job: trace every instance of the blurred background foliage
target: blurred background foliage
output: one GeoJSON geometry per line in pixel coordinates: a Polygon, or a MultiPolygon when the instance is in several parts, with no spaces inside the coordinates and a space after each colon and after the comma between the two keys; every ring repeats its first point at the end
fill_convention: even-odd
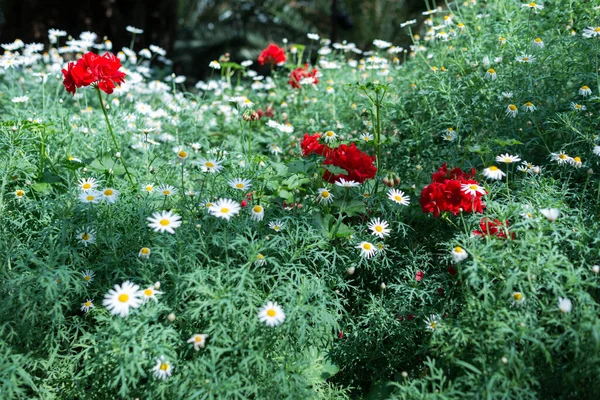
{"type": "Polygon", "coordinates": [[[270,42],[280,42],[285,37],[292,43],[307,43],[306,33],[311,32],[336,41],[354,42],[360,49],[369,49],[374,38],[391,41],[396,45],[407,46],[409,39],[406,34],[401,34],[399,24],[406,20],[416,18],[426,7],[426,0],[163,0],[0,0],[0,42],[7,43],[19,38],[27,42],[46,42],[48,28],[64,29],[74,36],[87,30],[109,38],[117,49],[129,45],[130,35],[124,30],[128,24],[144,30],[144,34],[136,37],[136,50],[152,44],[165,48],[174,62],[174,72],[199,80],[208,74],[208,63],[225,53],[230,53],[233,61],[252,59],[270,42]]]}

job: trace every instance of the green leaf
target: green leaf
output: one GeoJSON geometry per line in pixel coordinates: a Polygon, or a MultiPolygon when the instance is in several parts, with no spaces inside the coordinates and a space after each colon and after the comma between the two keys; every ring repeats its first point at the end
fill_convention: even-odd
{"type": "Polygon", "coordinates": [[[328,165],[323,165],[323,167],[334,175],[338,175],[340,174],[347,175],[348,173],[346,170],[334,165],[332,165],[326,164],[328,165]]]}
{"type": "Polygon", "coordinates": [[[39,182],[31,185],[32,190],[44,195],[50,194],[52,190],[52,186],[49,183],[43,182],[39,182]]]}
{"type": "Polygon", "coordinates": [[[347,215],[351,217],[355,215],[362,214],[366,214],[366,207],[363,201],[355,200],[349,202],[345,204],[343,200],[337,200],[332,203],[332,205],[339,208],[343,208],[343,210],[347,215]]]}
{"type": "Polygon", "coordinates": [[[297,159],[299,160],[294,160],[288,163],[287,166],[289,173],[300,173],[309,174],[309,171],[313,169],[314,167],[314,163],[312,162],[301,159],[297,159]]]}

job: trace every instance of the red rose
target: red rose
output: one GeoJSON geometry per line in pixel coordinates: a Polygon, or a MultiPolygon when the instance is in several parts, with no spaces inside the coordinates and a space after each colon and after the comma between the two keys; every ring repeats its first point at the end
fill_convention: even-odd
{"type": "Polygon", "coordinates": [[[305,64],[305,66],[296,69],[291,72],[289,78],[288,84],[289,84],[294,88],[301,88],[301,81],[306,78],[312,78],[312,82],[317,85],[318,81],[317,75],[318,71],[313,68],[311,72],[308,69],[308,64],[305,64]]]}
{"type": "Polygon", "coordinates": [[[343,169],[348,173],[335,175],[326,170],[323,176],[324,180],[333,183],[342,178],[346,180],[352,180],[361,183],[368,179],[374,178],[377,172],[377,168],[374,164],[375,156],[370,156],[357,148],[353,142],[349,145],[342,144],[328,153],[326,160],[323,163],[323,165],[333,165],[343,169]]]}
{"type": "Polygon", "coordinates": [[[303,141],[301,143],[301,147],[303,156],[307,156],[313,154],[317,154],[323,156],[327,156],[331,149],[327,145],[319,143],[318,139],[321,137],[320,133],[316,133],[312,135],[309,135],[305,133],[303,141]]]}
{"type": "Polygon", "coordinates": [[[416,274],[415,278],[417,282],[419,282],[423,279],[425,275],[423,271],[419,270],[416,274]]]}
{"type": "Polygon", "coordinates": [[[121,64],[120,60],[111,53],[105,53],[102,57],[92,52],[88,52],[75,63],[72,62],[68,64],[67,70],[63,69],[62,72],[64,77],[63,84],[68,92],[74,94],[77,88],[94,85],[108,94],[111,94],[116,85],[124,82],[126,74],[119,71],[121,64]]]}
{"type": "Polygon", "coordinates": [[[285,63],[287,58],[286,59],[285,51],[281,48],[274,44],[269,44],[269,46],[262,51],[258,58],[259,65],[263,65],[266,63],[273,65],[279,65],[285,63]]]}
{"type": "MultiPolygon", "coordinates": [[[[474,230],[472,234],[479,236],[496,236],[500,238],[507,238],[507,234],[509,225],[509,221],[502,222],[497,219],[492,220],[488,218],[482,218],[479,224],[480,226],[480,230],[474,230]]],[[[512,233],[510,238],[514,239],[514,233],[512,233]]]]}

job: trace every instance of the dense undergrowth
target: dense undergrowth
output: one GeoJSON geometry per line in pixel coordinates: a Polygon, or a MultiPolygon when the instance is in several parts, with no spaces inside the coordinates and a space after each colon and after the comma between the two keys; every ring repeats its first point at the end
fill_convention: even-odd
{"type": "Polygon", "coordinates": [[[101,54],[111,46],[90,32],[72,40],[52,31],[47,45],[8,43],[0,63],[0,149],[0,248],[2,283],[0,287],[0,391],[3,398],[396,398],[400,399],[525,398],[594,399],[600,370],[598,305],[600,262],[600,169],[598,52],[600,45],[600,10],[593,2],[555,1],[542,4],[498,1],[454,3],[427,13],[418,34],[413,23],[403,24],[402,32],[413,36],[414,45],[404,50],[376,41],[371,52],[363,52],[346,43],[332,44],[309,35],[305,44],[284,43],[267,78],[252,71],[256,64],[214,60],[214,78],[189,91],[184,77],[163,76],[165,58],[161,48],[112,50],[121,60],[126,81],[114,90],[76,78],[73,96],[64,89],[62,69],[91,49],[101,54]],[[318,53],[315,67],[302,67],[318,53]],[[127,280],[139,287],[128,291],[127,280]]]}

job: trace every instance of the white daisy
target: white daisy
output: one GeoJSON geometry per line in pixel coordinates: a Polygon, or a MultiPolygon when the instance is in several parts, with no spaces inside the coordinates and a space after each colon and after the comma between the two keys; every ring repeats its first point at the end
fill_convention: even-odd
{"type": "Polygon", "coordinates": [[[221,162],[214,159],[199,159],[198,163],[203,173],[204,172],[215,173],[219,172],[224,168],[221,164],[221,162]]]}
{"type": "Polygon", "coordinates": [[[377,219],[372,219],[368,225],[368,227],[372,232],[372,234],[379,237],[383,239],[385,236],[389,236],[391,229],[387,229],[389,225],[387,221],[376,218],[377,219]]]}
{"type": "Polygon", "coordinates": [[[452,253],[453,261],[457,263],[462,261],[468,258],[468,254],[462,247],[458,246],[457,246],[453,249],[452,253]]]}
{"type": "Polygon", "coordinates": [[[276,302],[272,302],[268,301],[266,305],[259,310],[258,317],[260,321],[265,323],[267,326],[274,327],[279,325],[284,322],[286,316],[284,312],[280,306],[276,302]]]}
{"type": "Polygon", "coordinates": [[[323,140],[327,143],[329,143],[336,139],[337,135],[335,132],[330,130],[330,131],[325,132],[323,135],[323,140]]]}
{"type": "Polygon", "coordinates": [[[142,299],[142,303],[145,303],[151,299],[156,303],[159,301],[156,297],[157,294],[161,294],[164,293],[157,290],[156,290],[154,286],[151,286],[139,291],[139,294],[142,299]]]}
{"type": "Polygon", "coordinates": [[[572,303],[570,299],[566,298],[558,297],[559,306],[558,304],[558,306],[561,312],[562,311],[563,313],[567,313],[571,312],[572,308],[572,303]]]}
{"type": "Polygon", "coordinates": [[[590,88],[588,86],[584,85],[585,86],[580,87],[579,91],[579,95],[586,97],[587,96],[592,94],[592,92],[590,88]]]}
{"type": "Polygon", "coordinates": [[[356,187],[360,185],[358,182],[351,180],[346,181],[344,178],[339,178],[339,180],[335,182],[335,185],[342,187],[349,188],[356,187]]]}
{"type": "Polygon", "coordinates": [[[531,63],[535,61],[536,60],[535,56],[529,55],[522,55],[516,57],[516,61],[524,63],[531,63]]]}
{"type": "Polygon", "coordinates": [[[20,199],[24,198],[25,194],[25,191],[21,189],[16,189],[14,193],[16,198],[20,200],[20,199]]]}
{"type": "Polygon", "coordinates": [[[365,133],[361,134],[360,137],[359,137],[361,141],[368,142],[373,141],[374,139],[373,135],[369,133],[365,133]]]}
{"type": "Polygon", "coordinates": [[[153,193],[154,193],[154,184],[147,184],[142,187],[142,191],[150,194],[153,193]]]}
{"type": "Polygon", "coordinates": [[[522,107],[525,112],[532,112],[538,109],[537,108],[532,102],[527,102],[525,103],[524,103],[523,107],[522,107]]]}
{"type": "Polygon", "coordinates": [[[598,155],[596,156],[600,156],[600,146],[596,145],[597,146],[594,146],[593,150],[593,154],[598,155]]]}
{"type": "Polygon", "coordinates": [[[82,302],[81,306],[80,310],[85,312],[87,313],[91,310],[89,309],[95,308],[95,307],[93,303],[93,299],[87,299],[83,304],[82,302]]]}
{"type": "Polygon", "coordinates": [[[486,178],[495,180],[499,180],[503,178],[506,174],[496,166],[491,166],[483,170],[483,174],[486,178]]]}
{"type": "Polygon", "coordinates": [[[285,224],[284,222],[280,220],[275,220],[277,221],[273,221],[269,222],[268,226],[269,228],[275,230],[273,231],[279,232],[283,230],[285,226],[285,224]]]}
{"type": "Polygon", "coordinates": [[[209,208],[209,212],[214,216],[219,218],[223,218],[229,220],[233,216],[239,213],[240,209],[240,204],[234,201],[235,200],[221,198],[209,208]]]}
{"type": "Polygon", "coordinates": [[[540,4],[538,4],[534,2],[529,2],[531,3],[525,3],[521,5],[522,8],[529,9],[533,9],[534,11],[541,10],[545,7],[544,6],[540,4]]]}
{"type": "Polygon", "coordinates": [[[174,187],[170,185],[166,184],[165,184],[158,186],[158,191],[165,196],[168,197],[172,196],[176,194],[178,190],[174,187]]]}
{"type": "Polygon", "coordinates": [[[493,80],[497,79],[497,75],[496,71],[492,68],[490,68],[486,71],[485,78],[492,80],[493,80]]]}
{"type": "Polygon", "coordinates": [[[389,189],[388,194],[388,199],[392,200],[398,204],[408,206],[410,203],[410,198],[407,196],[405,196],[405,193],[399,190],[395,189],[389,189]]]}
{"type": "Polygon", "coordinates": [[[81,272],[81,273],[83,280],[88,284],[90,284],[93,280],[95,273],[94,271],[90,270],[85,270],[81,272]]]}
{"type": "Polygon", "coordinates": [[[377,250],[376,246],[371,243],[364,241],[355,246],[355,248],[361,249],[361,257],[370,258],[374,256],[377,250]]]}
{"type": "Polygon", "coordinates": [[[153,368],[154,375],[159,379],[166,379],[172,375],[173,366],[171,365],[169,361],[165,360],[165,356],[161,356],[156,359],[156,364],[153,368]]]}
{"type": "Polygon", "coordinates": [[[440,322],[440,318],[439,315],[436,315],[432,314],[428,318],[424,320],[427,329],[432,331],[436,330],[439,326],[440,322]]]}
{"type": "Polygon", "coordinates": [[[506,115],[510,117],[515,118],[518,113],[518,108],[513,104],[509,104],[506,109],[506,115]]]}
{"type": "Polygon", "coordinates": [[[572,166],[576,168],[580,168],[583,166],[582,161],[580,157],[577,156],[572,158],[571,159],[569,162],[572,166]]]}
{"type": "Polygon", "coordinates": [[[570,104],[570,108],[575,111],[583,111],[587,110],[587,107],[584,105],[578,103],[572,102],[570,104]]]}
{"type": "Polygon", "coordinates": [[[102,303],[110,312],[113,315],[119,315],[122,317],[126,317],[129,313],[131,308],[139,308],[142,302],[138,291],[140,287],[126,280],[121,286],[117,285],[106,294],[102,303]]]}
{"type": "Polygon", "coordinates": [[[326,205],[332,202],[334,197],[334,195],[326,188],[321,188],[319,189],[318,190],[319,194],[317,196],[317,202],[319,202],[326,205]]]}
{"type": "Polygon", "coordinates": [[[508,164],[517,162],[521,161],[520,157],[518,156],[508,155],[510,154],[506,153],[496,157],[496,162],[500,163],[504,163],[508,164]]]}
{"type": "Polygon", "coordinates": [[[79,228],[76,232],[76,236],[79,242],[81,243],[86,247],[91,244],[94,244],[96,241],[96,234],[95,230],[92,229],[87,227],[79,228]]]}
{"type": "Polygon", "coordinates": [[[198,351],[200,348],[204,348],[206,343],[206,339],[208,338],[208,334],[193,334],[191,338],[187,340],[187,343],[193,343],[194,350],[198,351]]]}
{"type": "Polygon", "coordinates": [[[167,232],[171,234],[175,233],[174,229],[179,227],[182,224],[181,217],[171,211],[164,211],[160,212],[156,212],[152,214],[152,217],[148,217],[147,220],[149,222],[148,227],[152,228],[156,232],[160,232],[162,233],[167,232]]]}
{"type": "Polygon", "coordinates": [[[563,152],[558,152],[560,153],[551,153],[551,159],[552,161],[556,161],[559,165],[572,162],[571,161],[572,157],[568,156],[567,154],[563,152]]]}
{"type": "Polygon", "coordinates": [[[558,209],[554,208],[546,208],[544,209],[540,209],[540,213],[550,222],[554,222],[559,216],[560,215],[560,211],[558,209]]]}
{"type": "Polygon", "coordinates": [[[254,265],[258,267],[265,265],[266,261],[267,261],[265,256],[263,254],[259,253],[260,254],[257,254],[255,262],[254,260],[254,265]]]}
{"type": "Polygon", "coordinates": [[[78,185],[81,191],[87,191],[94,190],[97,186],[97,180],[94,178],[87,178],[83,179],[83,178],[79,180],[78,185]]]}
{"type": "Polygon", "coordinates": [[[582,35],[587,38],[594,38],[600,36],[600,26],[598,26],[594,27],[590,26],[585,29],[584,30],[582,35]]]}
{"type": "Polygon", "coordinates": [[[264,217],[264,207],[260,205],[256,204],[258,205],[253,206],[251,210],[251,218],[256,221],[261,221],[264,217]]]}
{"type": "Polygon", "coordinates": [[[461,184],[461,191],[467,194],[471,194],[471,196],[476,196],[478,192],[479,193],[483,195],[487,194],[486,193],[485,189],[482,187],[476,184],[470,183],[472,184],[461,184]]]}
{"type": "Polygon", "coordinates": [[[97,203],[102,199],[102,195],[100,192],[93,190],[89,190],[87,191],[82,192],[78,195],[79,199],[82,203],[97,203]]]}
{"type": "Polygon", "coordinates": [[[111,188],[106,188],[101,191],[102,196],[102,200],[109,204],[116,202],[120,192],[115,189],[111,188]]]}
{"type": "Polygon", "coordinates": [[[522,292],[513,292],[511,298],[512,296],[512,306],[517,307],[523,305],[525,302],[525,298],[522,292]]]}
{"type": "Polygon", "coordinates": [[[242,178],[237,178],[229,181],[228,182],[229,186],[234,189],[239,190],[245,191],[249,189],[252,185],[251,184],[251,180],[242,178]]]}
{"type": "Polygon", "coordinates": [[[141,248],[138,254],[138,257],[142,259],[147,259],[149,258],[151,253],[151,249],[147,247],[142,247],[144,248],[141,248]]]}

